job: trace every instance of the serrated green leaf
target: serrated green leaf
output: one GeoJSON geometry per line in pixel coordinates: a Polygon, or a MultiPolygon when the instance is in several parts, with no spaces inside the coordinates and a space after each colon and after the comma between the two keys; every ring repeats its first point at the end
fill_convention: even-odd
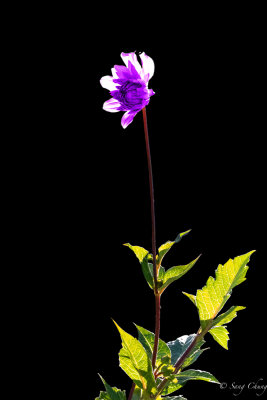
{"type": "Polygon", "coordinates": [[[176,375],[178,382],[176,383],[172,383],[172,382],[164,389],[162,393],[163,395],[172,393],[177,390],[178,390],[184,386],[187,381],[192,380],[201,380],[206,381],[211,383],[215,383],[219,384],[218,380],[211,374],[209,372],[197,370],[188,370],[180,373],[181,374],[176,375]]]}
{"type": "Polygon", "coordinates": [[[239,306],[232,306],[228,311],[224,313],[219,315],[213,322],[214,324],[214,326],[219,326],[224,325],[232,321],[237,315],[237,311],[245,309],[247,307],[239,306]]]}
{"type": "Polygon", "coordinates": [[[175,365],[177,361],[183,354],[189,346],[194,339],[196,335],[194,334],[190,334],[192,335],[184,335],[180,337],[173,341],[168,342],[167,344],[171,352],[171,365],[175,365]]]}
{"type": "Polygon", "coordinates": [[[126,395],[125,391],[120,391],[122,390],[118,389],[115,387],[112,388],[109,384],[107,384],[101,375],[99,375],[105,387],[106,391],[106,396],[104,392],[101,392],[100,395],[102,394],[102,398],[101,396],[100,399],[109,400],[126,400],[126,395]]]}
{"type": "Polygon", "coordinates": [[[182,238],[184,236],[188,234],[191,230],[189,230],[184,232],[183,232],[177,235],[176,239],[173,241],[168,241],[162,245],[158,248],[158,260],[159,266],[161,263],[163,258],[171,248],[174,244],[178,243],[182,238]]]}
{"type": "Polygon", "coordinates": [[[201,256],[199,256],[194,260],[189,263],[190,264],[172,267],[167,270],[164,275],[163,281],[163,285],[159,288],[160,293],[164,293],[162,292],[173,282],[179,279],[180,278],[190,270],[195,264],[199,258],[201,256]]]}
{"type": "Polygon", "coordinates": [[[243,282],[247,278],[245,278],[248,268],[247,264],[249,261],[251,254],[255,251],[252,251],[244,255],[236,257],[234,260],[228,260],[226,264],[217,267],[215,280],[213,277],[209,277],[206,285],[202,289],[197,291],[196,300],[200,320],[202,328],[203,329],[211,325],[212,320],[216,317],[230,296],[233,288],[243,282]]]}
{"type": "MultiPolygon", "coordinates": [[[[138,330],[138,339],[145,349],[150,359],[152,360],[152,357],[154,345],[155,335],[151,332],[137,325],[136,326],[138,330]]],[[[156,361],[156,365],[157,367],[160,363],[162,358],[168,355],[171,359],[171,352],[168,346],[163,340],[159,339],[157,357],[156,361]]]]}
{"type": "Polygon", "coordinates": [[[218,343],[223,347],[228,350],[228,347],[229,333],[225,326],[216,326],[209,330],[209,332],[218,343]]]}
{"type": "Polygon", "coordinates": [[[151,361],[148,356],[144,348],[140,342],[135,338],[126,332],[114,321],[115,324],[120,334],[122,341],[123,348],[121,350],[119,354],[120,364],[121,367],[126,373],[135,383],[139,388],[149,391],[156,386],[155,379],[153,374],[151,361]]]}
{"type": "Polygon", "coordinates": [[[197,306],[196,301],[196,296],[191,294],[185,293],[187,292],[181,292],[188,297],[193,303],[196,307],[197,306]]]}

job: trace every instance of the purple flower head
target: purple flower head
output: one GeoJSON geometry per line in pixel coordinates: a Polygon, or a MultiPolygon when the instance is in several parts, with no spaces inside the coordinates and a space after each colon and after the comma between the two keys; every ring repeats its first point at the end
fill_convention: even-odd
{"type": "Polygon", "coordinates": [[[130,124],[137,113],[148,104],[151,96],[155,94],[153,90],[148,88],[148,82],[154,74],[154,61],[144,53],[140,54],[142,64],[142,68],[137,59],[135,52],[130,53],[121,53],[121,57],[127,67],[116,65],[111,70],[113,76],[105,76],[101,78],[100,83],[102,87],[108,89],[112,97],[103,104],[103,109],[109,112],[125,111],[125,112],[121,120],[122,127],[125,128],[130,124]]]}

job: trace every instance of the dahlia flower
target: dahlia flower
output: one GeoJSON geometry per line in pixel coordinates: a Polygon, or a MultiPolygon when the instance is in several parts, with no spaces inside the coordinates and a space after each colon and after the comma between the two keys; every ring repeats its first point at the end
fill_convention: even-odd
{"type": "Polygon", "coordinates": [[[103,109],[109,112],[116,112],[123,111],[125,112],[121,120],[122,127],[125,128],[130,124],[137,113],[149,103],[151,96],[156,93],[151,89],[148,89],[148,82],[154,74],[154,61],[144,53],[140,54],[142,66],[138,62],[135,52],[127,53],[122,52],[121,57],[126,66],[115,65],[111,70],[112,72],[112,76],[105,76],[101,78],[100,83],[102,87],[108,89],[112,97],[103,104],[103,109]]]}

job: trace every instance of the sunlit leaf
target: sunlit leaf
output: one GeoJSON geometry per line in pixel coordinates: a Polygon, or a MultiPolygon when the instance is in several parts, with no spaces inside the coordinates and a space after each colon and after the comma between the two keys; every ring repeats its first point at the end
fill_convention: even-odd
{"type": "Polygon", "coordinates": [[[172,282],[173,282],[179,279],[180,278],[190,270],[195,264],[199,258],[201,256],[199,256],[194,260],[186,265],[177,266],[169,268],[164,274],[163,283],[159,290],[161,294],[172,282]]]}
{"type": "Polygon", "coordinates": [[[187,292],[181,292],[188,297],[193,303],[196,307],[197,306],[196,301],[196,296],[191,294],[185,293],[187,292]]]}
{"type": "Polygon", "coordinates": [[[228,349],[229,332],[228,331],[225,326],[216,326],[209,330],[209,332],[213,337],[220,345],[226,349],[228,349]]]}
{"type": "Polygon", "coordinates": [[[172,382],[164,389],[162,393],[163,395],[172,393],[177,390],[178,390],[184,386],[187,381],[192,380],[201,380],[206,381],[211,383],[215,383],[219,384],[218,380],[211,374],[209,372],[197,370],[189,370],[179,373],[181,374],[176,375],[178,383],[172,383],[172,382]]]}
{"type": "Polygon", "coordinates": [[[252,251],[244,255],[236,257],[234,260],[230,259],[225,265],[219,265],[216,271],[216,275],[215,280],[213,277],[209,277],[206,286],[197,291],[196,302],[199,314],[201,325],[203,329],[212,325],[213,320],[221,310],[231,294],[232,289],[244,281],[248,268],[247,264],[249,261],[251,254],[255,251],[252,251]]]}
{"type": "MultiPolygon", "coordinates": [[[[152,355],[153,353],[155,334],[137,325],[136,326],[138,330],[138,338],[141,344],[142,344],[150,358],[152,361],[152,355]]],[[[161,361],[162,358],[168,356],[171,358],[171,351],[167,344],[163,341],[164,340],[159,339],[157,357],[156,362],[156,366],[158,366],[161,361]]]]}
{"type": "Polygon", "coordinates": [[[154,376],[152,370],[152,366],[151,361],[144,348],[140,342],[135,338],[120,328],[116,322],[114,322],[120,334],[122,341],[123,348],[121,350],[119,354],[120,364],[121,367],[126,373],[135,383],[138,386],[142,389],[149,391],[156,386],[154,376]]]}
{"type": "Polygon", "coordinates": [[[182,238],[183,237],[188,234],[191,230],[188,230],[177,235],[176,239],[173,241],[168,241],[162,245],[158,248],[158,260],[159,266],[161,263],[163,258],[171,248],[174,244],[178,243],[182,238]]]}
{"type": "Polygon", "coordinates": [[[113,386],[113,388],[107,384],[103,378],[99,375],[105,387],[106,391],[107,392],[100,392],[100,397],[95,399],[96,400],[126,400],[126,395],[125,391],[122,391],[113,386]]]}
{"type": "Polygon", "coordinates": [[[124,245],[130,248],[134,253],[138,259],[140,264],[141,264],[143,274],[150,288],[153,289],[154,285],[153,274],[153,266],[152,264],[148,262],[149,258],[149,252],[145,249],[139,246],[132,246],[132,245],[128,243],[124,244],[124,245]]]}
{"type": "Polygon", "coordinates": [[[213,322],[214,326],[219,326],[224,325],[232,321],[237,315],[237,311],[245,309],[247,307],[239,306],[232,306],[228,311],[219,315],[213,322]]]}

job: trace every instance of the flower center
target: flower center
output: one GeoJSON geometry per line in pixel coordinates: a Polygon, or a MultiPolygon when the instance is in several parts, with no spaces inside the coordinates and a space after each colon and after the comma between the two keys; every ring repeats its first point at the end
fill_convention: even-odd
{"type": "Polygon", "coordinates": [[[141,108],[146,104],[149,99],[149,95],[148,90],[145,84],[140,82],[127,81],[119,88],[120,100],[125,106],[130,108],[131,109],[136,109],[141,108]]]}

